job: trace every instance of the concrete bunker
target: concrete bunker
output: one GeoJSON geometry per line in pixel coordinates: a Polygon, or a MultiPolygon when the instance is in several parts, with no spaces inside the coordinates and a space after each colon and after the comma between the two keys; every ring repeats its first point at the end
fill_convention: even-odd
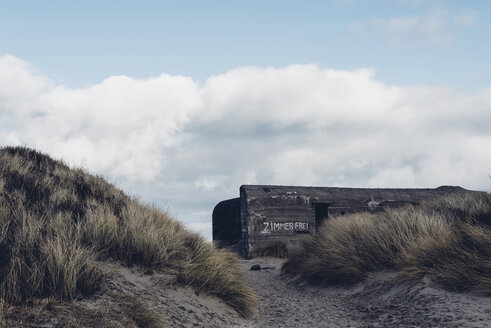
{"type": "Polygon", "coordinates": [[[290,250],[297,247],[300,239],[306,234],[313,234],[325,220],[353,213],[383,211],[387,208],[394,208],[408,204],[417,205],[424,201],[454,193],[467,191],[460,187],[443,186],[433,189],[386,189],[283,186],[241,185],[239,197],[222,201],[216,205],[213,211],[213,240],[220,246],[234,249],[243,257],[250,258],[258,254],[261,250],[278,242],[284,243],[290,250]]]}

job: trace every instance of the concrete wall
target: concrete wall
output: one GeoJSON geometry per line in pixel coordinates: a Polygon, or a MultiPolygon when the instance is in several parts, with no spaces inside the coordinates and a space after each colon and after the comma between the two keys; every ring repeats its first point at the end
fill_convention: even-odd
{"type": "Polygon", "coordinates": [[[284,243],[290,248],[296,247],[299,240],[300,235],[313,233],[316,227],[315,223],[314,208],[311,204],[311,195],[299,194],[286,188],[280,190],[277,188],[269,186],[255,188],[255,186],[242,186],[240,189],[242,203],[241,210],[241,221],[245,228],[246,233],[243,237],[244,244],[241,248],[241,252],[242,256],[247,258],[251,257],[262,249],[279,241],[284,243]]]}
{"type": "Polygon", "coordinates": [[[246,258],[252,257],[263,249],[278,241],[286,244],[289,249],[293,249],[297,247],[302,236],[315,233],[318,226],[325,220],[331,218],[359,212],[377,212],[389,207],[398,207],[407,204],[418,204],[423,201],[452,193],[466,191],[459,187],[442,187],[434,189],[385,189],[345,188],[244,185],[240,187],[240,198],[219,203],[216,207],[213,216],[213,239],[235,244],[240,254],[246,258]]]}

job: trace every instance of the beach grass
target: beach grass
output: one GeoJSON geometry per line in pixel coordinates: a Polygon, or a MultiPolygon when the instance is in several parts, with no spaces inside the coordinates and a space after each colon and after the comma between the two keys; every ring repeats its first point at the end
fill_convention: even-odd
{"type": "Polygon", "coordinates": [[[229,252],[217,249],[197,234],[188,230],[178,221],[166,212],[151,205],[145,204],[134,197],[129,196],[101,177],[92,175],[81,169],[73,169],[61,161],[52,159],[47,155],[25,147],[5,147],[0,149],[0,305],[0,321],[5,304],[25,304],[33,299],[51,298],[68,301],[80,296],[90,295],[104,287],[105,275],[97,266],[97,261],[116,260],[125,265],[138,265],[151,270],[173,270],[181,282],[195,287],[202,291],[219,297],[244,317],[249,316],[253,313],[257,303],[255,294],[241,274],[236,256],[229,252]]]}
{"type": "Polygon", "coordinates": [[[299,280],[321,285],[352,284],[364,280],[370,272],[389,270],[397,270],[401,272],[401,279],[414,283],[428,274],[437,283],[447,289],[461,291],[472,290],[491,295],[491,194],[476,192],[463,192],[425,203],[418,207],[412,206],[396,209],[389,209],[385,212],[375,214],[362,213],[326,220],[317,233],[304,239],[299,249],[291,253],[282,269],[283,273],[294,276],[299,280]]]}

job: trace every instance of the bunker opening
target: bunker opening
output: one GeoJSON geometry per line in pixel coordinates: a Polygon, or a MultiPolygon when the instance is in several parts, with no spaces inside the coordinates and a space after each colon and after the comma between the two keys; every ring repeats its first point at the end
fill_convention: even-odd
{"type": "Polygon", "coordinates": [[[330,204],[328,203],[314,203],[315,213],[315,222],[316,230],[317,232],[319,228],[323,222],[329,218],[328,211],[330,204]]]}

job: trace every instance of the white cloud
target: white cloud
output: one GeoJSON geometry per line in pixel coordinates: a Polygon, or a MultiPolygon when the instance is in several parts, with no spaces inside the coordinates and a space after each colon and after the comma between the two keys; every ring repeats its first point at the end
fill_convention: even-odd
{"type": "Polygon", "coordinates": [[[35,71],[32,66],[12,56],[2,56],[0,62],[0,92],[0,144],[22,144],[37,148],[78,165],[82,162],[93,172],[110,176],[149,201],[161,201],[185,222],[209,234],[212,207],[220,200],[238,196],[238,185],[247,183],[270,184],[331,185],[383,187],[435,187],[445,184],[477,189],[490,189],[491,159],[491,88],[471,93],[450,87],[432,86],[407,87],[388,85],[376,80],[373,71],[364,69],[351,71],[322,69],[315,65],[294,65],[278,69],[270,68],[242,67],[211,77],[202,86],[188,77],[162,75],[154,78],[138,80],[123,76],[111,77],[93,86],[77,89],[56,85],[35,71]]]}
{"type": "Polygon", "coordinates": [[[226,181],[227,177],[225,176],[212,176],[204,175],[199,178],[195,183],[195,187],[198,189],[204,190],[205,191],[209,191],[216,188],[219,185],[226,181]]]}
{"type": "Polygon", "coordinates": [[[38,96],[50,88],[52,88],[52,84],[50,80],[43,76],[33,67],[30,64],[10,55],[5,55],[0,57],[0,110],[7,111],[7,110],[19,115],[28,112],[34,113],[35,109],[30,107],[38,96]]]}
{"type": "Polygon", "coordinates": [[[373,20],[372,25],[376,32],[380,34],[390,42],[397,45],[413,46],[424,44],[447,44],[452,41],[457,31],[471,26],[475,24],[476,18],[475,14],[471,12],[463,14],[458,14],[452,15],[444,11],[438,10],[425,15],[397,17],[385,19],[379,18],[373,20]]]}
{"type": "Polygon", "coordinates": [[[111,77],[97,85],[80,89],[72,89],[61,86],[54,86],[51,81],[39,75],[27,64],[11,56],[2,56],[0,60],[0,86],[10,86],[4,89],[0,88],[0,109],[2,113],[2,124],[9,133],[1,137],[11,143],[23,143],[39,148],[78,164],[80,157],[85,157],[90,168],[134,179],[152,180],[161,173],[166,161],[165,150],[175,142],[175,136],[189,119],[192,112],[198,108],[200,100],[196,83],[190,79],[185,77],[163,75],[145,80],[137,80],[122,76],[111,77]]]}

